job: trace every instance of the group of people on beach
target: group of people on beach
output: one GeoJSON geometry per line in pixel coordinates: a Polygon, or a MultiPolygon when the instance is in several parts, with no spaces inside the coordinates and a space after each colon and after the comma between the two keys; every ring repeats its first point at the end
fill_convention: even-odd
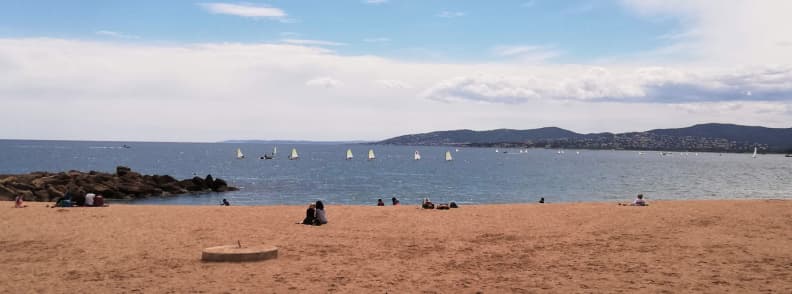
{"type": "Polygon", "coordinates": [[[72,193],[66,192],[63,197],[56,198],[55,204],[51,207],[72,207],[76,206],[81,207],[102,207],[107,206],[104,202],[104,198],[102,195],[98,195],[94,193],[89,193],[82,195],[72,196],[72,193]]]}
{"type": "Polygon", "coordinates": [[[309,208],[306,211],[306,215],[302,222],[297,223],[299,224],[320,226],[328,223],[327,217],[324,206],[323,202],[320,200],[313,203],[309,204],[309,208]]]}

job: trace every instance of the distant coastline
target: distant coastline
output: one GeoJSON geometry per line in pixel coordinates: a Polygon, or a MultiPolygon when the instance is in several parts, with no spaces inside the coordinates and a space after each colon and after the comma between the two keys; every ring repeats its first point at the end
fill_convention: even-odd
{"type": "Polygon", "coordinates": [[[591,150],[626,150],[649,151],[699,152],[742,153],[752,152],[756,149],[758,153],[771,153],[788,154],[792,153],[792,128],[775,128],[709,123],[674,129],[658,129],[641,132],[617,133],[599,133],[583,134],[555,127],[522,130],[502,129],[484,131],[456,130],[404,135],[376,142],[383,145],[438,146],[469,147],[514,148],[584,149],[591,150]]]}

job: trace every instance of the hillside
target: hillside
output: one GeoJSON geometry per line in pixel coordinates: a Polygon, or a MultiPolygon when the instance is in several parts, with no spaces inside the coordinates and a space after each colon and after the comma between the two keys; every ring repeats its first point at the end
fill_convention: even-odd
{"type": "Polygon", "coordinates": [[[419,134],[404,135],[377,142],[377,144],[401,145],[440,146],[445,145],[483,147],[493,146],[510,147],[523,147],[607,149],[655,150],[734,152],[748,152],[757,147],[764,152],[792,153],[792,128],[773,128],[709,123],[674,129],[657,129],[644,132],[636,132],[615,134],[611,133],[583,134],[555,127],[524,130],[501,129],[484,131],[463,130],[441,131],[419,134]]]}

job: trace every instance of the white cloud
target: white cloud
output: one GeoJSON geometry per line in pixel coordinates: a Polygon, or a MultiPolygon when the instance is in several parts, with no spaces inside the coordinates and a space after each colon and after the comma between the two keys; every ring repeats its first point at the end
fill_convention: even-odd
{"type": "Polygon", "coordinates": [[[384,80],[377,80],[374,82],[385,88],[392,89],[411,89],[414,87],[411,85],[403,81],[399,80],[386,79],[384,80]]]}
{"type": "Polygon", "coordinates": [[[230,15],[253,18],[259,18],[282,19],[286,18],[287,14],[282,10],[278,8],[263,5],[245,4],[238,4],[214,2],[212,3],[200,3],[199,5],[206,10],[215,14],[223,14],[230,15]]]}
{"type": "Polygon", "coordinates": [[[468,14],[464,12],[454,11],[443,11],[439,13],[436,16],[444,18],[451,18],[462,17],[467,15],[468,14]]]}
{"type": "Polygon", "coordinates": [[[319,77],[310,80],[306,82],[306,86],[315,87],[332,88],[336,88],[342,86],[342,82],[338,80],[328,77],[319,77]]]}
{"type": "Polygon", "coordinates": [[[688,71],[659,67],[638,68],[627,71],[614,72],[598,67],[569,68],[560,76],[551,73],[524,75],[497,76],[489,75],[456,77],[442,81],[425,91],[422,96],[429,99],[448,102],[457,101],[470,101],[507,104],[526,103],[537,99],[552,100],[606,101],[653,103],[689,103],[723,101],[792,101],[792,67],[780,68],[744,69],[738,71],[717,73],[688,71]]]}
{"type": "Polygon", "coordinates": [[[624,5],[641,16],[651,19],[674,20],[682,27],[665,35],[670,43],[666,45],[665,49],[652,51],[652,54],[662,53],[670,59],[693,61],[697,63],[745,65],[788,63],[792,58],[792,51],[787,47],[778,45],[792,40],[792,22],[788,15],[792,8],[792,1],[763,1],[741,0],[728,1],[696,0],[621,0],[624,5]],[[670,48],[685,48],[682,50],[667,50],[670,48]]]}
{"type": "Polygon", "coordinates": [[[383,37],[376,37],[374,38],[369,38],[363,39],[364,42],[371,43],[386,43],[391,41],[391,39],[383,37]]]}
{"type": "Polygon", "coordinates": [[[389,0],[364,0],[363,3],[368,4],[373,4],[375,5],[380,4],[384,4],[389,2],[389,0]]]}
{"type": "Polygon", "coordinates": [[[280,41],[284,43],[299,45],[314,46],[343,46],[348,45],[345,43],[337,42],[321,40],[303,39],[284,39],[280,41]]]}
{"type": "Polygon", "coordinates": [[[530,128],[554,125],[580,131],[633,131],[713,121],[787,127],[792,119],[789,106],[792,102],[792,66],[716,67],[693,65],[666,66],[607,64],[601,66],[505,63],[463,64],[405,61],[369,56],[341,55],[320,47],[284,44],[149,44],[112,41],[104,42],[56,39],[0,39],[0,126],[25,126],[0,128],[0,138],[210,141],[238,138],[280,139],[380,139],[401,134],[446,129],[530,128]],[[690,109],[697,104],[704,109],[691,116],[690,109]]]}
{"type": "Polygon", "coordinates": [[[139,37],[140,36],[130,35],[118,32],[106,30],[100,30],[95,32],[96,35],[115,38],[122,39],[138,39],[139,37]]]}
{"type": "Polygon", "coordinates": [[[561,55],[560,51],[551,46],[521,45],[513,45],[505,46],[497,46],[492,49],[493,54],[497,56],[503,57],[516,58],[524,62],[534,63],[537,62],[543,62],[561,55]]]}

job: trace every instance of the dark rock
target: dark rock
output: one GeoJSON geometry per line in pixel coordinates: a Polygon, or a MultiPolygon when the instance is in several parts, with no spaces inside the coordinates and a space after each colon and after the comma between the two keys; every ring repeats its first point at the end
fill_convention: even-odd
{"type": "Polygon", "coordinates": [[[25,200],[38,201],[50,201],[63,196],[67,193],[71,195],[73,202],[78,205],[84,204],[85,193],[93,193],[103,196],[108,199],[130,199],[153,196],[163,196],[214,191],[218,192],[238,190],[233,187],[229,187],[225,181],[208,175],[206,178],[194,177],[190,179],[180,181],[168,175],[142,175],[126,167],[118,166],[115,174],[93,171],[86,173],[75,171],[57,173],[37,172],[21,175],[0,175],[0,200],[12,200],[18,195],[23,195],[25,200]]]}
{"type": "Polygon", "coordinates": [[[212,186],[212,190],[216,192],[224,192],[228,190],[228,188],[227,184],[224,180],[217,178],[219,179],[214,179],[212,186]]]}
{"type": "Polygon", "coordinates": [[[204,182],[208,189],[214,190],[215,189],[214,182],[214,178],[213,178],[210,173],[209,176],[208,174],[204,180],[204,182]]]}
{"type": "Polygon", "coordinates": [[[131,168],[123,166],[117,166],[116,171],[116,175],[119,176],[123,176],[130,172],[131,172],[131,168]]]}

